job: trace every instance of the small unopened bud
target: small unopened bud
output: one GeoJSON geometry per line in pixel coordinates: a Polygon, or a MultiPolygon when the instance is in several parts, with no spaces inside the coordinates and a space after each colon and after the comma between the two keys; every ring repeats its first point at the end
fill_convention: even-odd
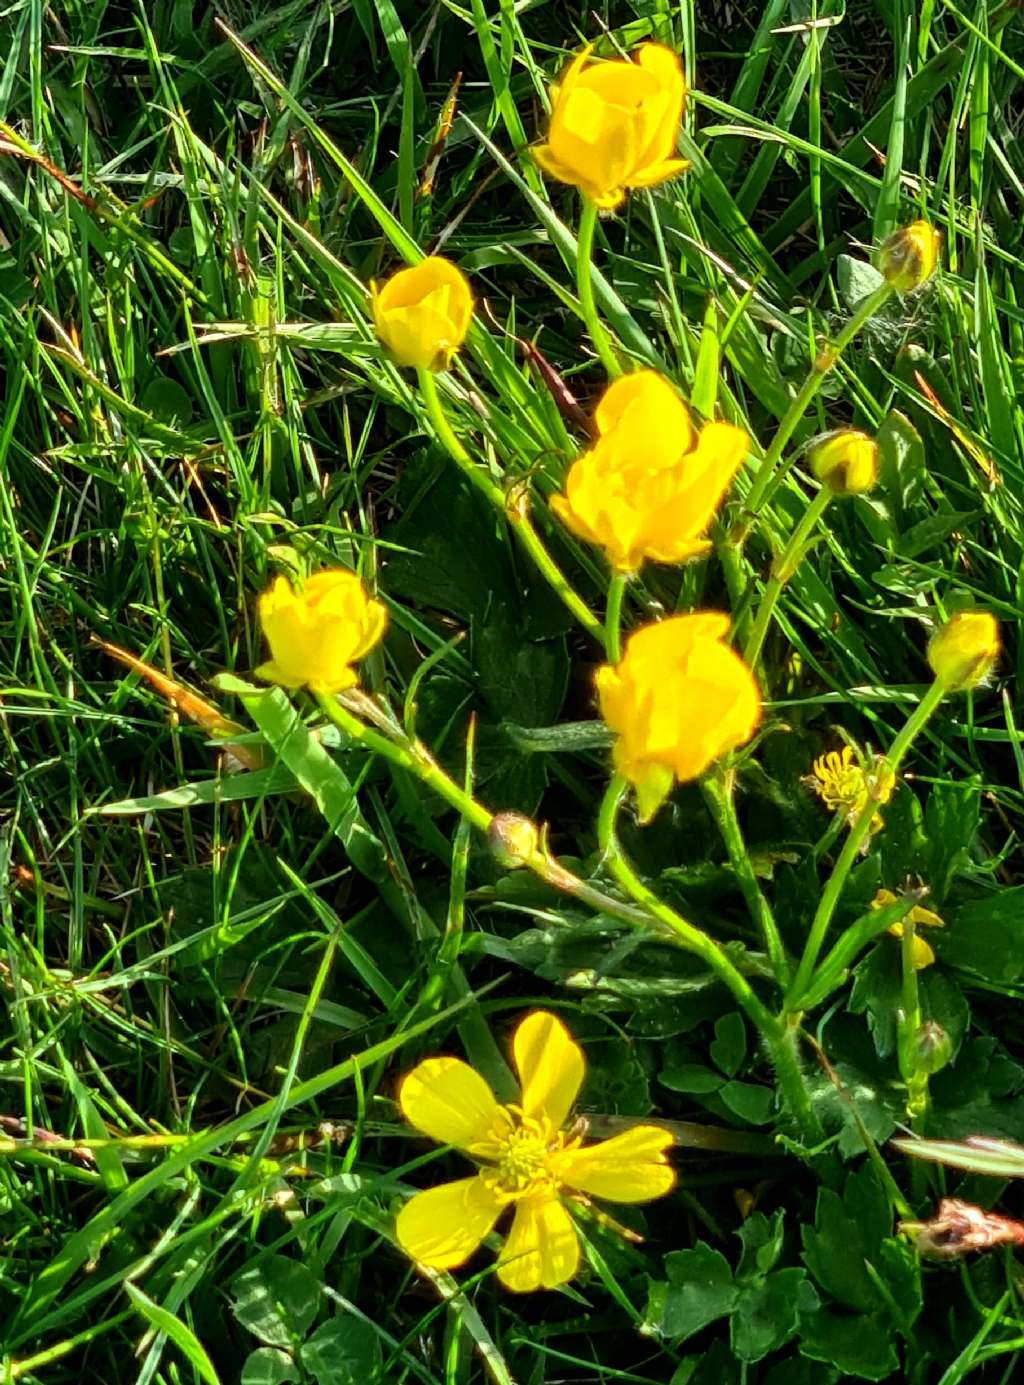
{"type": "Polygon", "coordinates": [[[988,612],[963,611],[954,615],[931,638],[927,653],[928,661],[937,681],[952,692],[974,688],[989,676],[997,660],[1000,651],[999,624],[988,612]]]}
{"type": "Polygon", "coordinates": [[[949,1035],[940,1025],[933,1021],[927,1021],[919,1027],[914,1037],[912,1051],[913,1066],[917,1072],[931,1076],[945,1068],[952,1057],[953,1045],[949,1035]]]}
{"type": "Polygon", "coordinates": [[[514,869],[526,866],[538,848],[539,838],[538,828],[528,817],[512,812],[502,812],[492,818],[488,832],[488,841],[492,852],[500,864],[507,869],[514,869]]]}
{"type": "Polygon", "coordinates": [[[836,496],[851,496],[863,493],[873,488],[877,481],[878,467],[878,448],[873,438],[860,430],[844,429],[826,435],[813,447],[810,457],[811,468],[816,478],[831,489],[836,496]]]}
{"type": "Polygon", "coordinates": [[[904,294],[917,290],[930,278],[936,266],[941,239],[935,228],[925,221],[917,221],[898,230],[881,244],[878,256],[878,269],[896,292],[904,294]]]}

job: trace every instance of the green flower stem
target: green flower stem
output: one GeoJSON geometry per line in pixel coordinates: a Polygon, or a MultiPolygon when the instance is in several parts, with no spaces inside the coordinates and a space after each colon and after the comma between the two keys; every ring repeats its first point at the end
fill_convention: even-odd
{"type": "Polygon", "coordinates": [[[584,196],[577,241],[576,282],[581,311],[595,350],[601,361],[609,378],[613,380],[619,377],[623,372],[611,346],[611,340],[598,315],[595,302],[592,272],[592,260],[595,234],[598,217],[598,209],[595,203],[584,196]]]}
{"type": "Polygon", "coordinates": [[[790,1019],[773,1016],[720,945],[665,903],[638,878],[623,853],[616,834],[616,821],[627,787],[625,780],[617,775],[611,781],[602,803],[598,825],[599,841],[606,866],[626,893],[672,934],[677,944],[700,958],[728,989],[760,1033],[769,1050],[786,1104],[807,1139],[813,1143],[822,1137],[821,1127],[812,1105],[799,1060],[797,1048],[797,1027],[790,1019]]]}
{"type": "Polygon", "coordinates": [[[484,469],[476,464],[453,430],[445,411],[432,371],[421,369],[417,371],[420,390],[429,417],[443,446],[468,480],[511,525],[521,544],[545,580],[582,627],[600,643],[604,644],[604,630],[600,621],[581,598],[561,571],[532,523],[525,502],[512,504],[502,487],[493,480],[484,469]]]}
{"type": "Polygon", "coordinates": [[[834,341],[823,346],[803,383],[791,402],[769,446],[755,471],[751,487],[744,501],[744,516],[733,533],[733,542],[741,546],[749,532],[762,503],[769,501],[768,486],[774,481],[772,492],[784,477],[786,469],[776,476],[777,465],[790,439],[820,390],[828,373],[832,370],[846,348],[867,322],[888,300],[894,291],[889,282],[884,282],[860,304],[834,341]]]}
{"type": "Polygon", "coordinates": [[[814,498],[807,506],[780,556],[775,561],[757,612],[754,624],[743,651],[744,658],[752,671],[756,671],[767,632],[780,595],[796,570],[804,554],[807,542],[834,496],[829,487],[823,485],[814,498]]]}
{"type": "Polygon", "coordinates": [[[912,1128],[919,1134],[928,1106],[928,1074],[922,1071],[915,1059],[913,1049],[922,1021],[917,970],[914,964],[914,946],[916,927],[909,915],[904,920],[901,941],[902,982],[901,1007],[898,1024],[898,1053],[900,1073],[907,1087],[907,1116],[912,1128]]]}
{"type": "Polygon", "coordinates": [[[607,599],[604,629],[604,641],[606,657],[609,663],[617,664],[621,657],[621,625],[623,600],[628,578],[623,574],[614,573],[610,581],[607,599]]]}
{"type": "Polygon", "coordinates": [[[791,967],[773,913],[755,874],[741,831],[735,809],[734,796],[734,772],[727,771],[719,777],[708,776],[701,780],[700,785],[703,795],[721,836],[749,912],[760,932],[773,973],[782,987],[787,986],[791,977],[791,967]]]}
{"type": "MultiPolygon", "coordinates": [[[[830,923],[850,871],[869,832],[871,822],[880,804],[871,797],[850,830],[843,848],[821,895],[804,951],[786,1001],[786,1010],[794,1009],[796,1001],[808,991],[814,969],[830,923]]],[[[938,706],[948,689],[936,680],[930,687],[893,742],[885,759],[890,770],[895,776],[907,751],[938,706]]]]}

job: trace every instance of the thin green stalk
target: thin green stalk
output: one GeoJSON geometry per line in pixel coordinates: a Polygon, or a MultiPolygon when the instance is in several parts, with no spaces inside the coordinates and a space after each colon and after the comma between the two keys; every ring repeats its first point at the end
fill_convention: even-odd
{"type": "MultiPolygon", "coordinates": [[[[822,892],[798,969],[787,996],[786,1008],[790,1009],[807,990],[830,923],[850,871],[868,834],[871,822],[878,808],[878,802],[871,798],[865,806],[856,822],[852,825],[839,857],[822,892]]],[[[895,776],[905,754],[941,701],[947,690],[937,679],[930,687],[893,742],[884,761],[895,776]]]]}
{"type": "Polygon", "coordinates": [[[616,834],[616,821],[627,786],[625,780],[618,776],[612,778],[603,800],[598,823],[598,836],[606,866],[627,894],[670,931],[678,944],[699,957],[728,989],[760,1033],[769,1051],[785,1102],[807,1139],[814,1142],[821,1138],[821,1127],[812,1105],[797,1053],[795,1025],[772,1015],[720,945],[684,918],[663,901],[638,878],[623,853],[616,834]]]}
{"type": "Polygon", "coordinates": [[[822,486],[812,501],[808,504],[781,555],[773,564],[772,572],[759,605],[753,628],[746,643],[743,653],[745,660],[752,670],[756,670],[774,611],[782,591],[794,573],[803,555],[807,541],[833,498],[833,492],[826,486],[822,486]]]}
{"type": "Polygon", "coordinates": [[[721,836],[749,912],[761,935],[773,972],[782,987],[787,986],[791,977],[791,967],[772,911],[757,878],[744,841],[735,809],[733,772],[728,771],[719,778],[709,776],[700,781],[703,795],[721,836]]]}
{"type": "Polygon", "coordinates": [[[619,377],[623,372],[611,346],[611,339],[597,313],[592,276],[592,260],[595,234],[598,217],[598,209],[595,203],[584,196],[577,241],[576,282],[581,311],[595,350],[601,361],[609,378],[613,380],[619,377]]]}
{"type": "Polygon", "coordinates": [[[453,430],[447,416],[432,372],[421,369],[418,373],[419,387],[429,416],[439,439],[452,459],[470,482],[511,525],[521,544],[542,576],[581,626],[600,643],[604,644],[604,631],[600,620],[589,608],[572,586],[548,551],[532,523],[525,503],[512,504],[502,488],[474,461],[453,430]]]}
{"type": "Polygon", "coordinates": [[[615,572],[610,581],[607,599],[604,629],[604,641],[606,657],[611,664],[617,664],[621,657],[621,625],[623,600],[627,582],[627,576],[615,572]]]}
{"type": "Polygon", "coordinates": [[[921,1125],[928,1106],[928,1077],[915,1059],[913,1049],[922,1020],[917,969],[914,963],[914,947],[916,930],[911,911],[904,920],[901,941],[902,987],[901,996],[901,1011],[898,1024],[898,1050],[900,1073],[907,1087],[907,1115],[912,1129],[921,1134],[921,1125]]]}
{"type": "Polygon", "coordinates": [[[755,471],[751,487],[744,501],[744,516],[733,532],[733,542],[739,546],[743,543],[757,515],[759,506],[770,498],[766,493],[771,482],[780,483],[788,467],[775,476],[777,465],[787,445],[822,386],[827,375],[834,367],[845,349],[866,323],[888,300],[894,290],[888,282],[884,282],[860,304],[833,342],[826,344],[819,352],[810,371],[789,406],[769,446],[755,471]]]}

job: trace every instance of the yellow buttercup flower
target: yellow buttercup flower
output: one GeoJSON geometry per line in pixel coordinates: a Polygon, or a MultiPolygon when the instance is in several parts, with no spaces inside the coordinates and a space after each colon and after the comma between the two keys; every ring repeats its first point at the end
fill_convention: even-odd
{"type": "Polygon", "coordinates": [[[761,700],[758,686],[747,664],[724,642],[729,629],[728,617],[717,613],[705,612],[678,616],[641,628],[629,637],[621,663],[598,669],[597,682],[601,715],[618,737],[613,750],[614,768],[635,787],[641,822],[649,821],[677,780],[681,782],[699,777],[715,759],[751,738],[760,718],[761,700]]]}
{"type": "Polygon", "coordinates": [[[386,607],[368,596],[357,574],[346,570],[328,570],[307,578],[301,590],[294,590],[289,581],[280,575],[258,601],[259,615],[272,659],[255,670],[259,678],[291,688],[307,686],[314,692],[334,693],[355,685],[359,678],[351,665],[364,657],[381,639],[387,623],[386,607]]]}
{"type": "Polygon", "coordinates": [[[412,267],[398,271],[380,287],[371,283],[373,319],[377,335],[399,365],[437,371],[447,370],[453,355],[466,338],[472,318],[473,300],[469,282],[461,270],[444,258],[431,256],[412,267]]]}
{"type": "Polygon", "coordinates": [[[655,371],[644,370],[619,378],[606,390],[594,414],[599,441],[572,465],[565,480],[565,494],[552,498],[552,509],[575,534],[605,549],[610,564],[622,573],[636,571],[645,559],[675,564],[705,553],[711,545],[702,537],[723,495],[747,453],[749,440],[744,430],[725,423],[710,423],[697,434],[685,404],[672,386],[655,371]]]}
{"type": "MultiPolygon", "coordinates": [[[[915,970],[921,970],[933,964],[935,960],[935,954],[928,942],[915,931],[912,943],[912,963],[915,970]]],[[[908,913],[907,920],[917,928],[924,927],[944,927],[944,921],[936,912],[916,904],[908,913]]],[[[897,895],[888,889],[883,888],[878,890],[871,902],[871,909],[878,909],[897,902],[897,895]]],[[[897,938],[903,938],[905,922],[901,921],[889,926],[888,933],[897,938]]]]}
{"type": "Polygon", "coordinates": [[[600,208],[613,208],[621,202],[627,189],[654,186],[687,168],[687,161],[674,157],[685,96],[685,81],[678,55],[666,47],[647,42],[639,47],[633,60],[590,62],[591,48],[585,49],[572,63],[560,84],[551,88],[553,107],[547,142],[534,148],[533,155],[544,171],[557,180],[577,187],[600,208]]]}
{"type": "Polygon", "coordinates": [[[974,688],[988,677],[995,665],[1001,649],[998,623],[989,612],[963,611],[954,615],[933,636],[928,645],[928,661],[936,679],[952,692],[974,688]]]}
{"type": "Polygon", "coordinates": [[[497,1277],[510,1291],[525,1292],[564,1284],[576,1274],[579,1262],[579,1240],[565,1200],[585,1201],[589,1195],[617,1203],[641,1203],[664,1195],[674,1186],[675,1176],[665,1157],[673,1137],[663,1128],[639,1125],[591,1146],[583,1146],[581,1134],[564,1129],[584,1077],[584,1057],[559,1018],[542,1010],[528,1015],[517,1027],[512,1052],[522,1087],[519,1104],[499,1105],[484,1078],[456,1057],[429,1058],[413,1069],[400,1086],[399,1103],[406,1118],[420,1132],[441,1143],[454,1146],[481,1164],[476,1175],[414,1194],[397,1215],[396,1239],[413,1261],[443,1271],[462,1265],[475,1251],[507,1208],[514,1208],[512,1226],[498,1260],[497,1277]]]}
{"type": "Polygon", "coordinates": [[[898,230],[884,241],[879,251],[878,266],[881,273],[897,292],[904,294],[917,290],[931,277],[936,267],[941,241],[940,235],[929,223],[920,220],[898,230]]]}
{"type": "MultiPolygon", "coordinates": [[[[807,781],[830,811],[841,811],[850,827],[856,824],[870,799],[882,805],[890,800],[895,787],[895,774],[881,758],[871,757],[864,763],[857,759],[851,746],[844,746],[842,750],[826,752],[812,763],[812,774],[807,781]]],[[[872,834],[880,831],[885,821],[877,811],[871,820],[869,829],[872,834]]]]}
{"type": "Polygon", "coordinates": [[[878,469],[878,449],[875,440],[865,433],[854,429],[842,429],[821,438],[810,452],[810,466],[816,478],[831,489],[836,496],[849,496],[861,494],[873,488],[877,481],[878,469]]]}

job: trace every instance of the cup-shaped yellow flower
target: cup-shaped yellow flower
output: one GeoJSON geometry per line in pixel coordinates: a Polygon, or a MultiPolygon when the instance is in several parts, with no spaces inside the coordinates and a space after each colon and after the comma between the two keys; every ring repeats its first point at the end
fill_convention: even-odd
{"type": "Polygon", "coordinates": [[[396,1222],[396,1241],[413,1260],[437,1270],[460,1267],[476,1250],[507,1208],[515,1209],[511,1229],[498,1259],[497,1277],[510,1291],[525,1292],[564,1284],[576,1274],[579,1262],[579,1240],[565,1200],[585,1201],[590,1196],[618,1203],[641,1203],[668,1193],[676,1178],[665,1156],[673,1137],[663,1128],[638,1125],[599,1143],[584,1146],[580,1132],[564,1129],[584,1077],[584,1057],[559,1018],[542,1010],[528,1015],[517,1028],[512,1051],[521,1084],[521,1098],[516,1105],[500,1105],[485,1080],[474,1069],[455,1057],[434,1057],[421,1062],[402,1082],[398,1100],[405,1117],[417,1130],[438,1142],[454,1146],[479,1164],[476,1175],[417,1193],[402,1207],[396,1222]]]}
{"type": "Polygon", "coordinates": [[[999,624],[989,612],[963,611],[954,615],[932,637],[928,646],[928,661],[937,681],[941,683],[951,692],[962,691],[973,688],[986,679],[994,667],[1000,652],[999,624]]]}
{"type": "Polygon", "coordinates": [[[824,436],[812,448],[810,456],[811,468],[816,478],[828,487],[837,497],[859,495],[872,489],[876,483],[878,474],[878,449],[875,440],[864,432],[853,429],[843,429],[824,436]]]}
{"type": "Polygon", "coordinates": [[[703,535],[730,482],[746,456],[750,439],[742,429],[720,422],[707,424],[698,434],[693,427],[688,410],[673,386],[655,371],[644,370],[617,379],[604,394],[594,413],[598,442],[572,465],[565,480],[565,494],[552,498],[552,509],[576,535],[603,548],[612,567],[624,574],[637,570],[645,559],[675,564],[700,555],[711,547],[703,535]]]}
{"type": "Polygon", "coordinates": [[[436,371],[447,370],[453,355],[465,340],[472,319],[473,299],[468,279],[457,266],[442,257],[431,256],[412,267],[398,271],[381,286],[371,284],[373,319],[377,336],[399,365],[436,371]]]}
{"type": "Polygon", "coordinates": [[[883,276],[898,293],[905,294],[917,290],[931,277],[937,264],[941,238],[935,228],[925,221],[918,221],[898,230],[881,244],[878,257],[878,267],[883,276]]]}
{"type": "Polygon", "coordinates": [[[757,683],[744,661],[724,642],[729,629],[728,617],[718,613],[701,612],[674,617],[642,628],[629,637],[621,662],[598,669],[597,682],[601,713],[609,728],[618,735],[613,751],[615,769],[635,787],[641,822],[650,820],[676,781],[698,778],[720,755],[750,739],[760,719],[761,699],[757,683]]]}
{"type": "Polygon", "coordinates": [[[255,671],[258,677],[291,689],[307,685],[311,691],[331,694],[355,685],[359,678],[352,665],[365,656],[381,639],[387,623],[386,607],[369,597],[357,574],[346,570],[327,570],[309,577],[298,591],[281,575],[259,599],[259,615],[272,657],[255,671]]]}
{"type": "Polygon", "coordinates": [[[685,96],[685,80],[678,56],[670,49],[655,43],[642,44],[631,60],[592,62],[589,47],[575,58],[559,85],[551,87],[552,112],[547,141],[534,148],[534,157],[546,173],[564,183],[580,188],[584,195],[601,208],[613,208],[621,202],[627,189],[654,186],[687,168],[687,161],[674,157],[685,96]]]}
{"type": "MultiPolygon", "coordinates": [[[[909,912],[906,920],[914,925],[915,933],[912,942],[912,964],[915,970],[921,970],[933,964],[935,960],[935,953],[931,946],[916,930],[922,927],[944,927],[944,921],[937,913],[917,904],[909,912]]],[[[897,902],[897,895],[888,889],[882,888],[877,891],[871,902],[871,909],[879,909],[897,902]]],[[[901,921],[889,926],[888,933],[897,938],[903,938],[905,922],[901,921]]]]}

